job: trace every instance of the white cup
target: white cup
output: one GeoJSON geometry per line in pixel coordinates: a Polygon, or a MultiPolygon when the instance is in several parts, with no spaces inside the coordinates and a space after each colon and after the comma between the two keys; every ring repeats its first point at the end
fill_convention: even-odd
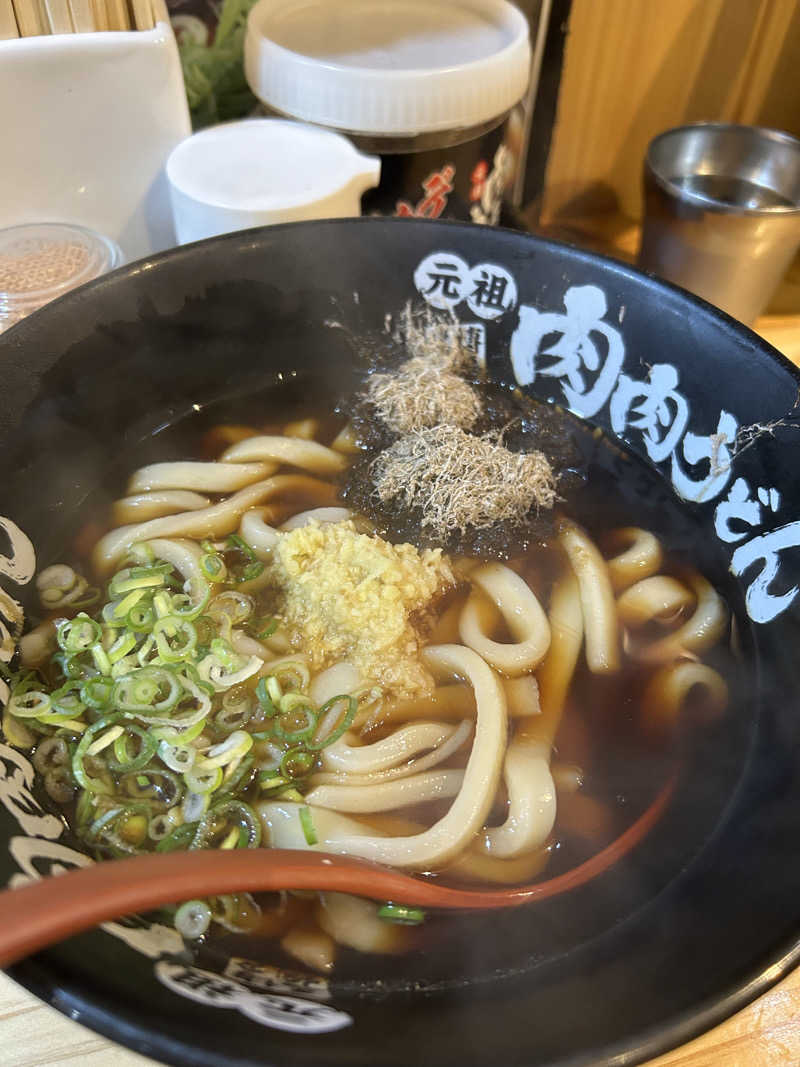
{"type": "Polygon", "coordinates": [[[234,122],[206,129],[188,138],[173,150],[166,164],[176,233],[181,244],[241,229],[289,221],[358,216],[361,212],[360,197],[367,189],[375,187],[380,179],[380,159],[359,153],[347,138],[316,127],[286,120],[262,118],[234,122]]]}

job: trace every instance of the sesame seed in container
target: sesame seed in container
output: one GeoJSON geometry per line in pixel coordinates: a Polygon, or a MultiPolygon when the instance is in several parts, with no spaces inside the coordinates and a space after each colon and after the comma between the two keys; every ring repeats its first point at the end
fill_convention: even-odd
{"type": "Polygon", "coordinates": [[[46,303],[120,265],[121,253],[117,245],[110,239],[84,227],[60,223],[36,223],[16,226],[0,230],[0,333],[46,303]]]}

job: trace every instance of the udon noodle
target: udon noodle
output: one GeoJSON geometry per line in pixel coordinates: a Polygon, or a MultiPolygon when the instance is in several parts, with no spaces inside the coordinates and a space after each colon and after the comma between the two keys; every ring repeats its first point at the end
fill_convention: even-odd
{"type": "MultiPolygon", "coordinates": [[[[555,745],[578,669],[604,678],[631,664],[645,674],[639,710],[641,734],[654,744],[668,744],[688,706],[716,716],[727,702],[726,683],[701,656],[725,634],[728,613],[719,595],[701,574],[665,568],[663,547],[649,530],[624,526],[597,543],[577,522],[562,516],[546,549],[548,577],[523,556],[507,563],[420,553],[376,556],[375,568],[403,566],[405,587],[425,574],[435,588],[410,600],[401,635],[405,673],[370,666],[369,648],[382,665],[377,614],[360,644],[333,637],[310,607],[318,590],[303,590],[305,616],[284,614],[289,578],[276,579],[283,548],[302,533],[320,544],[336,530],[347,550],[386,549],[367,518],[341,506],[336,483],[355,447],[347,428],[319,442],[320,422],[304,418],[274,433],[218,428],[213,439],[228,443],[217,460],[155,463],[137,470],[112,510],[114,526],[95,542],[91,566],[108,591],[101,608],[86,578],[64,564],[45,569],[37,580],[47,618],[21,641],[21,662],[3,724],[7,739],[30,750],[49,795],[64,808],[74,831],[99,857],[174,848],[266,846],[330,851],[456,882],[514,885],[536,877],[549,863],[563,799],[581,791],[581,771],[560,761],[555,745]]],[[[202,937],[213,921],[234,930],[254,928],[280,938],[285,952],[322,971],[331,967],[337,942],[368,952],[392,952],[402,947],[401,923],[421,920],[415,911],[343,896],[290,895],[263,905],[244,895],[181,905],[175,922],[185,937],[202,937]]],[[[346,585],[357,571],[341,566],[334,578],[346,585]]],[[[334,595],[343,600],[358,593],[342,587],[334,595]]],[[[381,582],[381,574],[370,573],[359,582],[381,582]]]]}

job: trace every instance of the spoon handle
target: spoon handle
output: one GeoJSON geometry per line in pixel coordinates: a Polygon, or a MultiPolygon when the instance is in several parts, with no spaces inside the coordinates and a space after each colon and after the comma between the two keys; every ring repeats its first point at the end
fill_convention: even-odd
{"type": "Polygon", "coordinates": [[[18,888],[0,892],[0,969],[37,950],[106,921],[194,898],[237,892],[274,891],[288,889],[326,889],[382,898],[391,891],[400,903],[416,897],[414,880],[405,876],[355,860],[314,852],[258,849],[254,850],[202,851],[150,854],[89,865],[18,888]]]}
{"type": "Polygon", "coordinates": [[[431,908],[480,910],[510,907],[556,895],[580,886],[608,869],[645,837],[661,816],[675,788],[677,774],[672,776],[643,814],[615,841],[580,865],[556,877],[530,885],[494,890],[461,890],[356,859],[327,853],[270,849],[214,850],[151,854],[95,864],[0,893],[0,968],[53,943],[108,920],[191,899],[235,892],[279,891],[287,889],[343,892],[372,899],[431,908]]]}

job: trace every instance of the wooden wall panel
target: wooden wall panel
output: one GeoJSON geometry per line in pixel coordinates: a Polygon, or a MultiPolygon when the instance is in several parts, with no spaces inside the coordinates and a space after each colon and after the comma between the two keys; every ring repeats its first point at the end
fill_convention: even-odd
{"type": "Polygon", "coordinates": [[[540,206],[540,219],[545,224],[599,214],[618,214],[638,219],[641,209],[641,164],[648,141],[659,131],[687,122],[711,119],[771,124],[800,133],[800,3],[796,0],[573,0],[555,127],[540,206]]]}

